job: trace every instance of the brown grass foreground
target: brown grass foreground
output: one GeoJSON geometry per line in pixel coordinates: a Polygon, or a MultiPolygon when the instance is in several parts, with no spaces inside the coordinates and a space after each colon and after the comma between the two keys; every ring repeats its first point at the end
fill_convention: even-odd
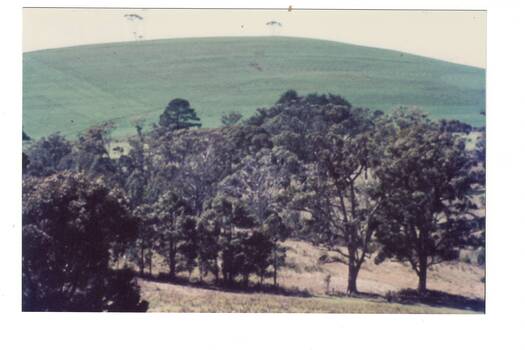
{"type": "MultiPolygon", "coordinates": [[[[383,297],[389,292],[396,292],[408,288],[414,288],[417,284],[417,277],[408,266],[393,262],[386,262],[377,266],[371,261],[366,262],[359,276],[358,287],[366,295],[356,298],[335,296],[345,292],[347,271],[345,265],[338,263],[319,265],[318,258],[324,252],[306,242],[288,241],[287,266],[280,271],[278,280],[279,286],[285,290],[295,290],[310,295],[309,297],[280,295],[250,291],[232,291],[204,288],[193,285],[180,285],[155,281],[139,280],[142,292],[142,297],[150,303],[149,312],[262,312],[281,313],[285,312],[302,313],[472,313],[469,309],[431,306],[418,303],[409,304],[389,303],[383,297]],[[330,274],[329,296],[327,293],[325,277],[330,274]]],[[[435,268],[429,273],[428,287],[431,289],[457,296],[476,299],[484,299],[484,283],[480,281],[484,275],[484,269],[478,266],[461,262],[451,262],[435,268]]],[[[154,272],[163,272],[162,268],[154,272]]]]}
{"type": "Polygon", "coordinates": [[[415,313],[471,313],[470,311],[421,305],[406,305],[394,303],[389,303],[380,299],[353,298],[320,296],[308,297],[297,297],[257,293],[242,293],[221,291],[140,280],[143,298],[150,302],[149,312],[196,312],[213,313],[217,312],[228,313],[415,313]]]}

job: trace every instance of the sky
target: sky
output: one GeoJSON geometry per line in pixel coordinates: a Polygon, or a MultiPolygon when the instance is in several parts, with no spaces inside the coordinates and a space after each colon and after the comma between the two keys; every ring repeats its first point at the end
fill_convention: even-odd
{"type": "Polygon", "coordinates": [[[53,48],[101,43],[186,37],[238,36],[264,36],[268,35],[316,38],[401,51],[442,60],[484,68],[486,67],[486,11],[397,11],[375,10],[294,10],[290,12],[285,10],[188,10],[166,9],[78,9],[24,8],[23,13],[23,52],[53,48]],[[136,14],[143,19],[125,17],[128,14],[136,14]],[[272,21],[281,25],[266,25],[272,21]]]}

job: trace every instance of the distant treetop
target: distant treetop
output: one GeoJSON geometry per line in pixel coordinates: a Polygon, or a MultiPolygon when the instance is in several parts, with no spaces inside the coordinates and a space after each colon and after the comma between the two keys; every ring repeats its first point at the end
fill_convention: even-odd
{"type": "Polygon", "coordinates": [[[162,128],[173,130],[184,129],[194,127],[201,127],[200,119],[197,115],[193,108],[191,108],[190,104],[186,99],[176,98],[169,102],[169,103],[160,117],[159,124],[162,128]]]}

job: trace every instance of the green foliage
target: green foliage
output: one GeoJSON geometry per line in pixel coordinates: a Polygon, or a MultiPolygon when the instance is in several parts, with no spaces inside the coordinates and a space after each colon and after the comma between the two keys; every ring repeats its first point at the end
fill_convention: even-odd
{"type": "Polygon", "coordinates": [[[188,253],[188,246],[194,247],[195,231],[196,221],[191,215],[191,207],[181,197],[174,192],[170,191],[160,197],[154,207],[155,215],[159,222],[158,229],[160,232],[160,241],[158,247],[158,251],[168,262],[171,279],[176,277],[178,259],[182,254],[184,267],[191,270],[194,262],[195,257],[193,253],[188,253]]]}
{"type": "Polygon", "coordinates": [[[23,283],[23,311],[125,311],[144,311],[148,305],[140,301],[138,290],[131,274],[121,271],[112,271],[109,266],[110,260],[116,260],[136,237],[137,222],[130,214],[125,198],[119,191],[107,189],[101,182],[92,182],[83,175],[70,172],[63,172],[44,178],[25,177],[23,185],[22,277],[23,283]]]}
{"type": "Polygon", "coordinates": [[[31,139],[32,138],[28,136],[25,132],[24,130],[22,133],[22,140],[25,141],[30,141],[31,139]]]}
{"type": "Polygon", "coordinates": [[[375,229],[373,217],[378,205],[371,200],[369,192],[374,183],[369,168],[374,164],[374,143],[371,137],[374,131],[374,120],[380,116],[365,109],[353,108],[351,104],[340,96],[311,94],[306,96],[299,96],[293,92],[286,92],[276,106],[266,110],[259,110],[259,114],[254,117],[254,121],[273,134],[274,150],[282,149],[295,156],[285,158],[291,160],[292,167],[287,170],[287,174],[297,172],[296,181],[288,181],[286,194],[289,204],[289,209],[306,215],[301,226],[302,238],[310,240],[336,252],[349,267],[348,293],[357,292],[356,280],[361,265],[369,252],[371,239],[375,229]]]}
{"type": "Polygon", "coordinates": [[[73,149],[72,144],[59,134],[55,133],[47,137],[34,142],[27,150],[26,168],[26,172],[28,175],[45,177],[68,168],[67,159],[71,154],[73,149]]]}
{"type": "Polygon", "coordinates": [[[290,89],[292,90],[287,90],[286,92],[281,95],[277,102],[278,103],[288,103],[292,102],[297,99],[298,99],[298,93],[294,90],[290,89]]]}
{"type": "Polygon", "coordinates": [[[170,131],[184,129],[192,127],[199,127],[202,125],[193,108],[191,108],[189,102],[186,100],[177,98],[172,100],[171,100],[161,115],[159,119],[159,126],[162,128],[170,131]]]}
{"type": "Polygon", "coordinates": [[[77,171],[82,171],[92,177],[99,176],[103,176],[109,184],[119,180],[115,178],[117,175],[117,170],[114,162],[110,159],[109,148],[111,134],[114,128],[114,123],[108,122],[90,128],[79,135],[78,141],[74,145],[73,159],[72,166],[77,171]]]}
{"type": "Polygon", "coordinates": [[[473,199],[482,184],[483,172],[474,168],[477,162],[472,153],[466,151],[464,140],[457,135],[428,120],[424,115],[407,110],[401,110],[391,118],[380,137],[384,144],[379,162],[375,172],[381,183],[375,194],[383,202],[380,209],[381,223],[377,238],[383,244],[376,262],[380,262],[385,258],[393,258],[409,262],[419,277],[419,290],[425,293],[427,270],[429,266],[458,257],[459,248],[473,245],[478,242],[472,234],[479,229],[479,221],[474,211],[479,208],[473,199]]]}
{"type": "MultiPolygon", "coordinates": [[[[126,217],[135,223],[129,237],[116,237],[93,256],[105,269],[109,260],[125,253],[127,261],[135,262],[141,275],[152,273],[153,255],[160,254],[169,270],[165,277],[176,281],[180,270],[191,275],[197,266],[201,280],[211,272],[217,283],[233,284],[241,282],[247,285],[254,274],[261,284],[270,276],[276,286],[278,270],[285,265],[286,249],[282,242],[291,237],[308,240],[331,253],[321,257],[322,262],[341,262],[348,265],[348,293],[357,293],[357,278],[362,264],[377,249],[377,262],[390,258],[411,262],[423,286],[428,266],[455,258],[459,248],[484,245],[484,219],[477,210],[485,201],[474,201],[484,192],[484,132],[480,133],[475,147],[466,147],[465,142],[471,126],[455,121],[430,122],[423,111],[402,107],[385,116],[381,111],[355,107],[341,96],[330,94],[309,94],[304,97],[289,89],[272,107],[258,109],[254,116],[237,125],[237,116],[227,119],[225,127],[214,129],[195,128],[198,118],[187,100],[172,99],[154,130],[145,130],[142,122],[135,123],[137,135],[129,139],[129,151],[110,154],[112,123],[100,125],[83,132],[75,142],[56,135],[32,143],[23,154],[25,181],[38,186],[61,181],[71,184],[70,195],[48,210],[29,212],[25,220],[48,226],[54,220],[77,226],[81,237],[72,239],[71,244],[80,244],[85,235],[115,234],[125,227],[105,221],[126,217]],[[119,202],[127,209],[120,214],[99,206],[107,195],[120,197],[120,190],[128,195],[119,202]],[[83,193],[102,184],[114,189],[95,198],[83,193]],[[65,169],[81,171],[83,175],[62,175],[65,169]],[[100,231],[92,221],[108,226],[100,231]],[[53,212],[64,205],[68,209],[53,212]],[[98,218],[101,212],[112,214],[98,218]]],[[[123,271],[119,274],[107,274],[98,282],[90,281],[98,292],[130,283],[130,290],[137,289],[123,271]]],[[[45,246],[45,235],[39,235],[39,225],[24,227],[24,247],[45,246]]],[[[42,193],[35,197],[24,196],[24,206],[39,205],[45,207],[54,201],[42,193]]],[[[48,288],[55,293],[71,285],[62,275],[48,288]]],[[[69,264],[75,250],[70,249],[60,262],[69,264]]],[[[130,304],[138,302],[131,291],[127,298],[130,304]]],[[[305,270],[321,271],[318,264],[305,270]]],[[[35,274],[52,275],[48,270],[35,274]]],[[[115,310],[125,308],[114,303],[115,310]]]]}
{"type": "Polygon", "coordinates": [[[139,267],[141,276],[143,276],[147,264],[150,268],[150,274],[151,276],[152,262],[152,257],[153,253],[158,246],[159,237],[159,233],[156,229],[156,225],[158,225],[159,221],[155,211],[155,206],[147,204],[142,204],[134,209],[133,214],[138,220],[139,224],[138,229],[138,235],[134,246],[129,251],[129,255],[133,261],[135,261],[139,267]]]}
{"type": "Polygon", "coordinates": [[[222,125],[227,126],[235,125],[236,124],[243,118],[242,114],[241,114],[237,112],[230,112],[230,113],[222,115],[221,120],[222,125]]]}
{"type": "Polygon", "coordinates": [[[109,184],[119,180],[116,177],[117,170],[115,164],[110,158],[108,150],[111,131],[113,127],[111,123],[105,123],[93,127],[80,134],[77,140],[73,142],[66,139],[61,135],[57,133],[51,135],[34,142],[28,147],[27,152],[28,161],[26,174],[33,176],[43,177],[51,175],[61,171],[68,170],[79,172],[83,172],[90,177],[103,176],[109,184]]]}

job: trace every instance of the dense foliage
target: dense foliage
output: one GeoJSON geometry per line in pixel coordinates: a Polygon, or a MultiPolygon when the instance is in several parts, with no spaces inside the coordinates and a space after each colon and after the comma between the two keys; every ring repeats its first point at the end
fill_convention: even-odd
{"type": "MultiPolygon", "coordinates": [[[[241,114],[231,113],[223,117],[223,128],[201,129],[198,117],[187,100],[173,99],[149,132],[140,122],[136,124],[137,135],[129,139],[127,149],[111,146],[111,125],[105,124],[86,131],[75,141],[69,141],[57,134],[33,142],[24,153],[24,294],[27,308],[80,309],[85,305],[98,310],[142,305],[134,292],[128,293],[128,302],[92,297],[103,290],[116,290],[111,281],[136,292],[132,276],[126,270],[110,269],[108,262],[121,256],[143,276],[153,274],[154,256],[161,257],[168,271],[166,278],[176,281],[183,270],[190,276],[196,270],[201,281],[210,273],[217,284],[262,284],[269,276],[277,286],[279,269],[285,264],[286,250],[281,242],[291,237],[312,242],[327,251],[320,262],[342,262],[348,266],[348,294],[357,293],[358,274],[364,261],[374,255],[378,263],[388,258],[409,262],[418,275],[420,293],[426,291],[426,270],[433,264],[456,258],[459,248],[483,245],[484,133],[473,147],[466,147],[467,135],[473,130],[467,125],[456,122],[433,122],[417,110],[400,108],[389,114],[353,106],[340,96],[313,94],[302,96],[291,90],[284,93],[275,105],[260,109],[250,118],[240,123],[241,114]],[[65,302],[64,307],[53,304],[59,299],[65,302]],[[83,265],[82,273],[74,270],[83,265]]],[[[120,293],[112,292],[115,300],[120,293]]]]}
{"type": "Polygon", "coordinates": [[[147,304],[140,300],[140,296],[132,275],[126,271],[113,271],[110,266],[123,252],[127,243],[131,242],[136,238],[137,222],[128,209],[126,201],[119,191],[110,190],[99,181],[92,182],[84,175],[67,171],[54,174],[44,179],[32,178],[25,179],[23,187],[23,260],[23,309],[27,311],[141,311],[147,309],[147,304]]]}

